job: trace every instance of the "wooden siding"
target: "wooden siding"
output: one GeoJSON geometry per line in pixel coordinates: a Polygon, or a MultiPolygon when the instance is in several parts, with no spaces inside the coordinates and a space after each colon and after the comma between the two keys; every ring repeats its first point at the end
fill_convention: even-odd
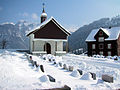
{"type": "Polygon", "coordinates": [[[94,37],[97,41],[98,36],[99,37],[104,37],[105,39],[108,38],[108,35],[104,32],[101,30],[100,29],[94,37]],[[103,32],[103,35],[99,35],[100,32],[103,32]]]}
{"type": "Polygon", "coordinates": [[[119,40],[112,40],[106,41],[104,40],[103,42],[99,42],[98,39],[100,37],[108,38],[106,37],[108,37],[103,31],[103,35],[99,35],[99,32],[103,30],[99,30],[97,34],[95,36],[96,41],[91,42],[87,42],[88,48],[88,56],[92,56],[93,55],[93,51],[96,55],[98,54],[99,55],[101,50],[102,52],[103,50],[103,55],[106,56],[108,56],[108,52],[110,51],[112,56],[118,55],[119,57],[120,55],[120,35],[118,39],[119,40]],[[99,45],[102,44],[104,45],[103,49],[101,49],[100,50],[99,45]],[[94,49],[92,49],[92,44],[95,44],[96,48],[94,49]],[[111,49],[108,49],[108,44],[111,44],[111,49]]]}
{"type": "Polygon", "coordinates": [[[118,56],[120,56],[120,34],[117,40],[117,48],[118,56]]]}
{"type": "Polygon", "coordinates": [[[51,39],[67,39],[67,34],[64,33],[66,32],[64,32],[52,21],[50,21],[50,22],[45,25],[47,26],[45,26],[34,33],[34,38],[38,38],[51,39]]]}
{"type": "Polygon", "coordinates": [[[117,51],[118,53],[117,48],[117,41],[115,39],[114,41],[110,41],[98,42],[90,42],[86,43],[88,44],[88,55],[91,56],[92,56],[92,52],[95,51],[97,56],[97,53],[99,56],[99,52],[102,51],[103,51],[103,55],[106,56],[108,56],[108,51],[111,51],[111,55],[113,56],[118,55],[117,51]],[[99,44],[103,44],[104,46],[104,48],[103,49],[99,49],[99,44]],[[94,49],[92,49],[92,44],[95,44],[96,46],[96,48],[94,49]],[[111,49],[108,49],[108,46],[106,45],[111,44],[112,48],[111,46],[111,49]]]}

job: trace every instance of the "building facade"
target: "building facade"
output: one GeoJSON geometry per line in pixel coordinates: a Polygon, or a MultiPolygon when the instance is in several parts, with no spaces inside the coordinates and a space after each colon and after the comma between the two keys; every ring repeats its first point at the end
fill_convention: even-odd
{"type": "Polygon", "coordinates": [[[39,26],[36,28],[30,31],[27,35],[29,38],[29,49],[30,53],[37,55],[42,54],[46,54],[61,55],[65,54],[68,50],[68,37],[70,34],[70,32],[68,31],[62,26],[52,17],[51,18],[47,20],[47,14],[45,13],[44,6],[43,7],[43,11],[41,15],[41,22],[40,26],[39,26]],[[66,51],[63,50],[63,45],[64,41],[66,44],[66,51]]]}
{"type": "Polygon", "coordinates": [[[94,30],[92,30],[92,31],[89,35],[86,40],[88,48],[88,56],[97,55],[112,56],[116,56],[114,55],[120,56],[120,27],[114,27],[112,28],[102,28],[94,30]]]}

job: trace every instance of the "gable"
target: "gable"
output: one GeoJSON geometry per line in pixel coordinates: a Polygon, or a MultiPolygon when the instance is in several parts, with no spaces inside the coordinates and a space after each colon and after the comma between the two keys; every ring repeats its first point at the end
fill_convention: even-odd
{"type": "Polygon", "coordinates": [[[105,39],[109,37],[109,33],[107,31],[106,32],[104,28],[104,30],[100,28],[99,30],[94,37],[96,39],[99,37],[104,37],[105,39]]]}
{"type": "Polygon", "coordinates": [[[56,23],[52,20],[50,21],[45,25],[41,28],[39,29],[35,32],[34,33],[34,38],[41,38],[44,39],[42,38],[47,39],[67,39],[67,35],[68,36],[63,30],[60,29],[63,29],[59,27],[57,23],[56,23]]]}
{"type": "MultiPolygon", "coordinates": [[[[105,28],[102,28],[104,31],[109,37],[104,40],[106,41],[113,40],[117,40],[120,32],[120,27],[113,27],[109,29],[105,28]]],[[[91,42],[96,41],[95,36],[96,34],[97,36],[97,32],[98,33],[100,29],[95,29],[91,31],[91,32],[86,39],[86,42],[91,42]]]]}

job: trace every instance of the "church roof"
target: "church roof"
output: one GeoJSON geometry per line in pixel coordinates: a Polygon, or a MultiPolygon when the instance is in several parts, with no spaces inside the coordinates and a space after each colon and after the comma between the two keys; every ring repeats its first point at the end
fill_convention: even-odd
{"type": "Polygon", "coordinates": [[[92,30],[90,34],[88,36],[86,40],[86,42],[89,42],[96,41],[96,39],[94,37],[97,33],[100,29],[101,30],[107,34],[108,36],[109,37],[105,39],[106,41],[111,40],[117,40],[119,36],[120,32],[120,27],[113,27],[109,29],[108,28],[104,28],[96,29],[92,30]]]}
{"type": "Polygon", "coordinates": [[[47,20],[42,23],[37,27],[31,30],[27,33],[27,37],[28,36],[33,33],[34,33],[45,26],[45,25],[51,21],[52,21],[65,33],[69,36],[71,33],[67,30],[61,25],[52,17],[51,18],[47,20]]]}

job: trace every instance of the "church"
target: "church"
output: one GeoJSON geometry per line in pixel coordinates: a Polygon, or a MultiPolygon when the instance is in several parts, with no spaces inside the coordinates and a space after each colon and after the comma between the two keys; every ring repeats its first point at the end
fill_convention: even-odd
{"type": "Polygon", "coordinates": [[[58,56],[66,54],[68,50],[68,37],[70,34],[70,32],[66,30],[63,26],[58,23],[55,18],[51,17],[52,18],[47,19],[47,15],[44,9],[44,4],[43,6],[43,10],[41,16],[41,22],[39,26],[29,32],[27,35],[29,38],[29,49],[30,53],[36,55],[45,54],[60,55],[58,56]],[[65,42],[65,49],[63,49],[64,44],[65,42]]]}

